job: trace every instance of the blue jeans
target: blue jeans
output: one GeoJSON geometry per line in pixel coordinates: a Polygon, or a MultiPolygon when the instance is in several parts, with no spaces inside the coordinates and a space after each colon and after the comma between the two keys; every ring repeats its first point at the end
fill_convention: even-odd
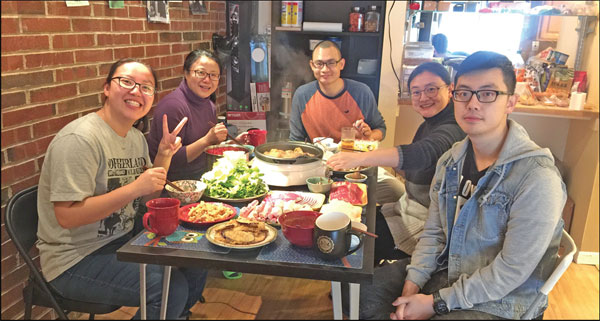
{"type": "MultiPolygon", "coordinates": [[[[115,252],[131,238],[129,234],[110,243],[94,252],[50,282],[54,289],[64,297],[83,301],[125,306],[140,306],[140,265],[136,263],[118,261],[115,252]]],[[[172,268],[171,273],[166,319],[186,318],[190,308],[200,299],[206,282],[207,271],[199,268],[172,268]]],[[[162,294],[163,266],[155,265],[146,265],[146,283],[147,319],[159,319],[162,294]]],[[[140,319],[139,309],[133,319],[140,319]]]]}
{"type": "MultiPolygon", "coordinates": [[[[359,319],[388,320],[390,313],[395,312],[397,308],[392,305],[393,301],[401,295],[406,275],[406,267],[409,263],[410,258],[399,260],[392,264],[387,264],[379,268],[375,268],[373,284],[369,285],[361,285],[360,290],[360,296],[359,319]]],[[[444,315],[435,315],[430,319],[435,320],[493,320],[504,319],[497,316],[482,312],[473,310],[454,310],[444,315]]],[[[426,294],[430,294],[442,288],[449,286],[446,269],[433,274],[430,280],[428,281],[420,292],[426,294]]],[[[348,295],[348,283],[342,283],[342,297],[344,314],[348,315],[349,300],[348,295]]]]}

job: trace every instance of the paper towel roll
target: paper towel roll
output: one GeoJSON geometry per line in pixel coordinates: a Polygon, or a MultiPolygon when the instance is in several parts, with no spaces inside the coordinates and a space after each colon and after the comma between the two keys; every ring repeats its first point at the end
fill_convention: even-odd
{"type": "Polygon", "coordinates": [[[570,100],[569,109],[574,110],[582,110],[584,106],[586,99],[586,93],[573,92],[572,91],[570,100]]]}
{"type": "Polygon", "coordinates": [[[342,23],[338,23],[318,22],[304,22],[303,25],[303,31],[315,31],[336,32],[342,32],[342,23]]]}

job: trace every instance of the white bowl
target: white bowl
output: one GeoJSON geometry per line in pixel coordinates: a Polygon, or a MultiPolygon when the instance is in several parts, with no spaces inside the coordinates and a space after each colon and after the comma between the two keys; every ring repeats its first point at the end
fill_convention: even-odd
{"type": "Polygon", "coordinates": [[[185,192],[178,191],[169,185],[165,185],[165,188],[170,196],[179,200],[182,204],[187,203],[194,203],[199,201],[204,192],[207,187],[206,183],[196,180],[179,180],[172,183],[176,185],[184,190],[185,192]]]}
{"type": "Polygon", "coordinates": [[[344,177],[347,181],[357,183],[362,183],[366,181],[368,177],[364,174],[360,173],[360,178],[354,178],[350,176],[354,174],[355,173],[351,173],[344,175],[344,177]]]}

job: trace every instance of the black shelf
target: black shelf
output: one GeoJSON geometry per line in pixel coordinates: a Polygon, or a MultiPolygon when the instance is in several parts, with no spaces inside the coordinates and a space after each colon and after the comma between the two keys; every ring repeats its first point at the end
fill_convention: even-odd
{"type": "Polygon", "coordinates": [[[311,35],[335,36],[350,36],[355,37],[353,36],[364,37],[378,37],[382,36],[382,32],[346,32],[348,31],[342,32],[331,32],[319,31],[287,30],[281,30],[275,29],[275,32],[289,33],[293,33],[311,35]]]}
{"type": "MultiPolygon", "coordinates": [[[[312,22],[321,22],[342,23],[342,32],[304,31],[300,28],[284,27],[278,26],[272,29],[271,40],[271,110],[268,114],[267,122],[269,133],[276,131],[278,135],[285,131],[284,126],[289,131],[289,123],[280,117],[279,112],[283,105],[282,88],[286,82],[292,82],[294,91],[302,85],[315,80],[314,75],[309,64],[312,54],[310,47],[310,40],[324,40],[330,37],[337,37],[341,42],[342,57],[346,60],[345,66],[341,73],[342,78],[355,80],[363,83],[369,87],[378,101],[380,82],[380,68],[376,70],[375,74],[367,75],[357,73],[359,59],[372,59],[377,60],[377,66],[381,65],[385,21],[386,1],[304,1],[304,8],[303,21],[312,22]],[[380,14],[379,27],[380,32],[347,32],[350,9],[356,6],[367,8],[373,5],[378,6],[380,14]]],[[[272,1],[271,17],[274,25],[279,25],[281,20],[281,1],[272,1]]]]}
{"type": "Polygon", "coordinates": [[[426,10],[410,10],[409,8],[408,13],[441,13],[464,14],[487,14],[491,15],[508,14],[518,14],[526,16],[539,17],[549,16],[566,17],[585,17],[583,16],[592,17],[596,17],[598,16],[589,15],[591,16],[583,15],[571,14],[567,15],[563,14],[533,14],[522,12],[485,12],[463,11],[448,11],[426,10]]]}
{"type": "Polygon", "coordinates": [[[342,77],[349,78],[355,78],[374,79],[378,79],[380,75],[376,74],[368,74],[350,73],[346,73],[342,72],[342,77]]]}

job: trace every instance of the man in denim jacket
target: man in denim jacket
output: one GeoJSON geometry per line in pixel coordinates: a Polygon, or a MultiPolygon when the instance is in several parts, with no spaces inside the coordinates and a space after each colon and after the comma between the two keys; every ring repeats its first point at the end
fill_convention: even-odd
{"type": "MultiPolygon", "coordinates": [[[[376,270],[373,285],[362,287],[360,318],[423,319],[519,319],[531,304],[539,290],[554,268],[563,226],[561,215],[566,199],[566,191],[550,151],[535,144],[522,126],[506,117],[514,110],[518,97],[513,94],[516,82],[513,66],[505,56],[491,52],[479,51],[466,58],[459,67],[454,82],[453,96],[456,120],[468,137],[457,143],[439,159],[430,192],[431,201],[428,218],[409,265],[406,259],[376,270]]],[[[541,316],[547,305],[547,301],[536,308],[536,315],[541,316]]]]}

